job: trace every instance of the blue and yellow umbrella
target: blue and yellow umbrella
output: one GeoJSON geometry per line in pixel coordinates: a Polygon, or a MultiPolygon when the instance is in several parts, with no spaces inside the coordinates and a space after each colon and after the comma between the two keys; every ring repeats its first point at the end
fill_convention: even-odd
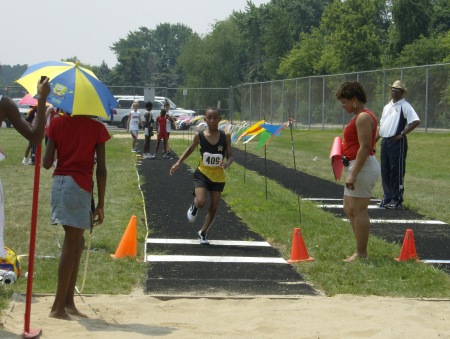
{"type": "Polygon", "coordinates": [[[46,61],[28,67],[25,72],[16,82],[23,86],[33,97],[37,95],[37,84],[42,76],[47,76],[50,80],[49,82],[51,91],[46,101],[68,113],[74,115],[86,115],[103,117],[107,117],[111,114],[113,109],[118,105],[116,100],[107,87],[98,79],[92,71],[81,67],[77,63],[58,61],[46,61]]]}

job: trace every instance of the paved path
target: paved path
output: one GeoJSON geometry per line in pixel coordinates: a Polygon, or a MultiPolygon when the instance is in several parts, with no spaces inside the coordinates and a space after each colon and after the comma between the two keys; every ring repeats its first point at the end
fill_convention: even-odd
{"type": "MultiPolygon", "coordinates": [[[[369,208],[369,215],[371,219],[371,233],[387,241],[402,244],[406,229],[413,229],[417,254],[421,260],[425,260],[450,273],[450,225],[438,220],[430,220],[412,210],[389,210],[377,208],[379,201],[373,200],[369,208]]],[[[268,159],[264,165],[264,158],[233,148],[233,154],[236,162],[250,170],[267,177],[294,191],[304,199],[308,199],[317,202],[318,206],[327,210],[344,219],[347,219],[343,212],[342,204],[343,188],[342,184],[325,180],[288,168],[268,159]]]]}
{"type": "Polygon", "coordinates": [[[252,231],[231,211],[223,200],[220,203],[218,214],[209,234],[211,239],[211,245],[200,245],[196,237],[206,212],[201,210],[195,223],[191,224],[187,221],[186,212],[192,201],[193,180],[191,171],[184,163],[173,177],[169,177],[169,169],[175,161],[174,159],[144,159],[139,161],[138,168],[150,233],[146,245],[146,261],[150,263],[145,292],[150,294],[163,295],[226,296],[287,296],[316,295],[320,293],[306,283],[301,275],[281,257],[279,251],[271,246],[260,236],[252,231]]]}
{"type": "MultiPolygon", "coordinates": [[[[280,253],[257,234],[253,232],[231,211],[222,199],[216,220],[210,231],[211,245],[205,246],[198,243],[196,235],[206,211],[202,211],[194,224],[187,223],[186,212],[193,198],[192,194],[193,186],[191,171],[184,163],[173,177],[169,177],[169,169],[176,159],[159,159],[154,160],[147,159],[137,162],[150,232],[146,244],[146,261],[150,263],[146,285],[146,293],[161,295],[228,296],[252,296],[256,295],[283,296],[316,295],[320,293],[305,282],[302,276],[297,272],[281,257],[280,253]]],[[[371,233],[388,241],[397,243],[401,245],[406,229],[413,228],[418,256],[422,259],[431,260],[436,265],[450,273],[450,229],[448,224],[435,220],[429,220],[411,210],[388,210],[376,208],[378,202],[374,199],[368,211],[372,221],[371,233]]],[[[267,177],[296,192],[304,199],[315,201],[319,208],[327,209],[339,217],[345,219],[342,209],[342,185],[289,169],[273,161],[264,159],[234,148],[233,153],[238,164],[267,177]]]]}

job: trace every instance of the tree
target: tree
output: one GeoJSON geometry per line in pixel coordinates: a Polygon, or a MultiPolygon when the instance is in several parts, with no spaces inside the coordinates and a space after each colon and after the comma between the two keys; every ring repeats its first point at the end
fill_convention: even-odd
{"type": "Polygon", "coordinates": [[[188,87],[229,87],[240,82],[239,67],[239,51],[238,53],[239,42],[236,38],[238,31],[236,24],[231,20],[225,20],[217,23],[211,33],[202,38],[198,37],[194,37],[184,46],[181,54],[178,59],[178,63],[182,69],[185,79],[185,85],[188,87]]]}
{"type": "Polygon", "coordinates": [[[102,61],[102,64],[99,66],[94,66],[92,67],[92,71],[96,74],[97,78],[106,85],[111,85],[111,70],[108,66],[105,61],[102,61]]]}
{"type": "Polygon", "coordinates": [[[382,53],[382,42],[386,40],[383,29],[386,25],[384,1],[380,0],[352,0],[342,1],[336,0],[331,4],[325,7],[319,29],[313,29],[310,34],[305,33],[301,35],[300,41],[290,53],[283,60],[282,66],[277,71],[282,75],[296,75],[303,76],[317,74],[327,74],[349,72],[360,70],[377,69],[380,65],[380,57],[382,53]]]}
{"type": "Polygon", "coordinates": [[[310,33],[313,28],[319,27],[320,22],[325,6],[334,0],[275,0],[267,5],[266,10],[265,21],[263,21],[263,34],[262,39],[264,43],[264,67],[266,74],[272,78],[277,78],[277,70],[283,57],[298,43],[301,34],[306,33],[310,33]]]}
{"type": "Polygon", "coordinates": [[[448,32],[450,29],[450,0],[432,0],[433,8],[431,19],[430,33],[438,33],[436,34],[448,32]]]}
{"type": "Polygon", "coordinates": [[[316,74],[321,74],[322,70],[315,69],[317,60],[321,57],[322,51],[324,47],[324,38],[321,32],[318,28],[313,28],[310,34],[304,33],[300,33],[300,40],[296,45],[281,61],[277,71],[280,76],[290,78],[303,77],[316,74]]]}
{"type": "Polygon", "coordinates": [[[417,39],[421,35],[428,37],[433,11],[432,0],[393,0],[392,5],[392,15],[393,23],[391,29],[394,30],[390,32],[390,53],[394,58],[402,51],[403,47],[417,39]]]}
{"type": "Polygon", "coordinates": [[[150,30],[144,27],[140,27],[138,31],[129,33],[126,39],[121,39],[111,47],[117,56],[118,63],[113,71],[112,77],[116,85],[129,85],[142,86],[151,85],[161,87],[175,87],[182,84],[183,78],[177,66],[176,61],[181,51],[182,47],[195,33],[188,27],[182,24],[173,25],[165,23],[157,26],[155,30],[150,30]]]}
{"type": "Polygon", "coordinates": [[[232,18],[236,24],[240,33],[238,37],[240,42],[239,51],[240,64],[242,68],[243,80],[244,82],[255,81],[261,81],[268,80],[264,72],[262,61],[263,61],[263,43],[262,39],[263,33],[262,28],[264,17],[264,10],[255,6],[254,4],[247,0],[246,12],[236,11],[233,12],[232,18]]]}
{"type": "Polygon", "coordinates": [[[446,34],[441,34],[435,37],[428,38],[421,36],[413,42],[405,46],[396,61],[396,66],[408,66],[427,65],[445,62],[449,59],[450,53],[450,32],[446,34]]]}

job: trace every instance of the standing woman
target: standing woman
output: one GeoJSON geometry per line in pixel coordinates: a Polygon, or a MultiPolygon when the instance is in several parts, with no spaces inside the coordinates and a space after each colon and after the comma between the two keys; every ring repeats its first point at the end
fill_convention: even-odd
{"type": "Polygon", "coordinates": [[[356,242],[356,252],[345,260],[349,262],[359,258],[368,258],[367,248],[370,231],[370,221],[368,213],[368,207],[372,194],[373,189],[380,176],[380,166],[374,154],[377,129],[377,120],[374,114],[364,106],[367,101],[367,97],[363,86],[358,82],[344,82],[336,93],[336,97],[341,103],[344,110],[354,115],[344,130],[343,155],[343,160],[346,167],[346,182],[344,190],[344,211],[349,219],[352,227],[356,242]]]}

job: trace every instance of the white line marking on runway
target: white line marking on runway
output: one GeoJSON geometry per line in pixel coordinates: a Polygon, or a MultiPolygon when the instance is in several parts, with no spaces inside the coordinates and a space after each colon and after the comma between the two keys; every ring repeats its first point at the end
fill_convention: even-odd
{"type": "Polygon", "coordinates": [[[426,260],[421,260],[421,261],[426,263],[441,264],[450,264],[450,260],[438,260],[428,259],[424,259],[426,260]]]}
{"type": "MultiPolygon", "coordinates": [[[[316,205],[317,207],[322,208],[338,208],[342,209],[343,207],[343,205],[335,204],[323,204],[321,205],[316,205]]],[[[370,205],[369,204],[368,209],[376,209],[385,210],[387,209],[381,208],[377,205],[370,205]]]]}
{"type": "MultiPolygon", "coordinates": [[[[341,198],[304,198],[301,200],[312,201],[343,201],[343,199],[341,198]]],[[[377,199],[372,199],[369,201],[377,203],[381,202],[381,200],[377,199]]]]}
{"type": "MultiPolygon", "coordinates": [[[[388,223],[393,224],[391,223],[398,224],[432,224],[447,225],[447,223],[441,221],[433,220],[413,220],[393,219],[370,219],[370,222],[375,224],[376,223],[388,223]]],[[[349,222],[349,220],[345,218],[341,220],[343,220],[347,222],[349,222]]]]}
{"type": "MultiPolygon", "coordinates": [[[[262,241],[244,241],[222,240],[210,240],[210,245],[227,246],[235,246],[258,247],[272,247],[269,243],[262,241]]],[[[199,240],[187,239],[175,239],[147,238],[147,244],[178,244],[195,245],[199,245],[199,240]]]]}
{"type": "Polygon", "coordinates": [[[205,262],[228,263],[268,263],[287,264],[286,260],[282,258],[270,257],[256,257],[216,256],[197,256],[175,255],[147,255],[146,260],[148,262],[205,262]]]}

